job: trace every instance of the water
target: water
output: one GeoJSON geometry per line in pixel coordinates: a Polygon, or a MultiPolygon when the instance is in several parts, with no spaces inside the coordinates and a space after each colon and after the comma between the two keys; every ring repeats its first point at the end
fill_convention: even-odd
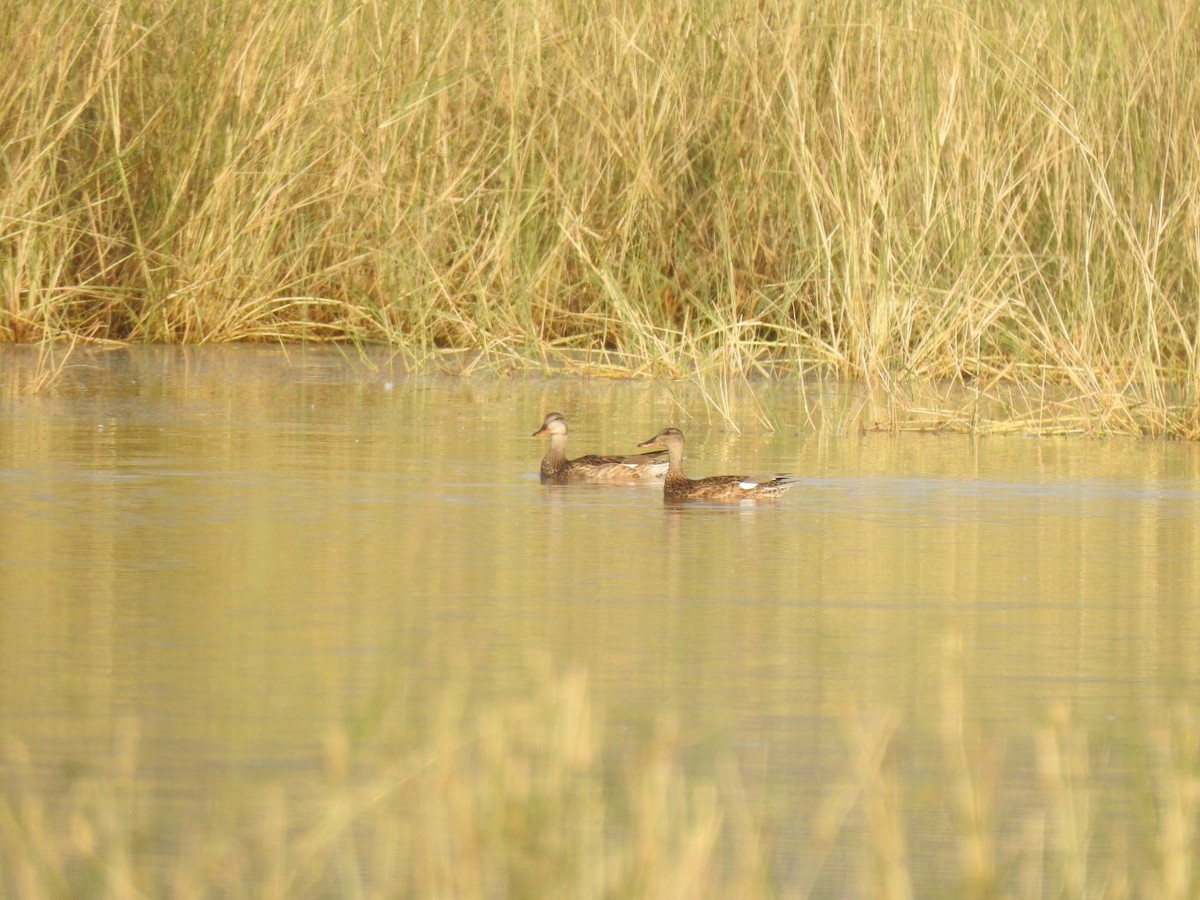
{"type": "Polygon", "coordinates": [[[240,348],[79,350],[54,386],[31,394],[35,358],[24,348],[3,348],[7,387],[0,396],[0,735],[25,747],[38,778],[70,778],[136,732],[137,777],[168,821],[188,821],[246,784],[288,783],[321,768],[329,730],[398,707],[418,732],[433,715],[448,672],[470,671],[471,703],[483,707],[528,690],[531,669],[584,670],[613,744],[633,743],[663,716],[678,722],[684,769],[703,780],[731,761],[770,823],[771,877],[821,896],[854,894],[864,816],[850,812],[828,847],[815,839],[837,785],[853,775],[854,724],[894,716],[893,753],[905,791],[908,862],[917,888],[946,890],[958,873],[955,815],[945,798],[946,690],[961,684],[967,731],[983,780],[992,767],[996,834],[1021,831],[1040,782],[1036,736],[1062,717],[1088,736],[1095,825],[1144,816],[1148,735],[1200,701],[1200,450],[1180,443],[845,433],[808,428],[811,412],[857,401],[841,386],[782,383],[732,395],[735,410],[761,409],[778,429],[726,430],[695,387],[608,379],[404,377],[381,355],[365,358],[331,349],[240,348]],[[789,471],[804,478],[781,502],[757,507],[665,507],[655,487],[541,486],[536,474],[544,443],[529,436],[549,410],[564,411],[572,426],[570,453],[625,452],[669,423],[686,431],[689,475],[789,471]]]}

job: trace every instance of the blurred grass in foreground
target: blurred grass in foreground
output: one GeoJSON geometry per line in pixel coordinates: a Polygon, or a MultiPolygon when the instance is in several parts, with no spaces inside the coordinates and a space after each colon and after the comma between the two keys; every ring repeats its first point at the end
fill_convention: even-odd
{"type": "Polygon", "coordinates": [[[5,150],[0,205],[0,341],[60,338],[172,341],[331,339],[392,342],[420,364],[435,349],[466,349],[503,368],[545,365],[574,350],[624,371],[676,377],[810,371],[893,386],[912,378],[961,381],[986,394],[997,384],[1065,388],[1092,430],[1200,437],[1200,156],[1194,126],[1200,118],[1200,8],[1191,2],[861,2],[661,2],[318,0],[303,8],[278,0],[12,1],[0,13],[0,138],[5,150]]]}
{"type": "Polygon", "coordinates": [[[22,743],[7,740],[0,778],[0,869],[5,896],[26,898],[227,897],[805,897],[817,892],[896,898],[917,896],[914,874],[931,863],[950,880],[923,888],[960,897],[1193,897],[1200,885],[1194,854],[1200,815],[1200,733],[1195,710],[1180,708],[1146,731],[1145,772],[1128,787],[1131,810],[1105,811],[1111,774],[1063,709],[1026,735],[1007,735],[1008,751],[1033,756],[1036,783],[1004,784],[998,747],[965,708],[951,640],[942,697],[941,759],[919,761],[936,785],[935,803],[956,837],[926,847],[906,826],[910,806],[895,740],[904,724],[890,712],[846,714],[846,771],[823,787],[802,854],[781,867],[773,864],[770,798],[750,799],[732,763],[716,779],[694,778],[684,770],[675,730],[665,723],[619,751],[605,739],[603,723],[581,675],[546,676],[532,695],[465,716],[461,682],[447,687],[427,743],[415,745],[401,720],[383,722],[370,747],[356,747],[343,728],[328,736],[324,765],[281,785],[260,785],[211,804],[210,814],[188,822],[166,821],[139,780],[136,725],[118,726],[111,753],[101,753],[88,771],[64,775],[65,786],[43,784],[22,743]],[[1000,823],[994,800],[1004,790],[1030,793],[1017,814],[1000,823]],[[823,870],[836,853],[838,875],[823,870]]]}

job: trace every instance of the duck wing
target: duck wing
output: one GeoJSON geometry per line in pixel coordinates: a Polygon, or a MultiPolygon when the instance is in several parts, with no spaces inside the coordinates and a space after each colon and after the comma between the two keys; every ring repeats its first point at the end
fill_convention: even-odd
{"type": "Polygon", "coordinates": [[[691,482],[686,491],[686,496],[692,499],[709,500],[744,500],[777,495],[786,491],[800,479],[788,475],[760,476],[727,475],[708,477],[691,482]]]}

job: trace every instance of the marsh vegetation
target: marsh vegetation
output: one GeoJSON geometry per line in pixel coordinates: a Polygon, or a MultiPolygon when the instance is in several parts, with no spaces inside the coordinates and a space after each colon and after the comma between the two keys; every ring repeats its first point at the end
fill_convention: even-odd
{"type": "MultiPolygon", "coordinates": [[[[436,350],[468,350],[499,369],[547,366],[584,351],[588,367],[674,377],[727,378],[767,371],[869,380],[891,395],[900,411],[930,405],[911,385],[952,383],[1001,403],[1008,419],[1064,422],[1068,430],[1199,436],[1200,157],[1195,138],[1200,12],[1189,2],[944,3],[632,2],[423,3],[418,0],[317,0],[300,16],[290,2],[15,0],[0,13],[4,188],[0,195],[0,340],[62,339],[147,341],[335,340],[392,342],[419,365],[436,350]]],[[[985,429],[989,424],[933,391],[935,415],[882,422],[985,429]]]]}

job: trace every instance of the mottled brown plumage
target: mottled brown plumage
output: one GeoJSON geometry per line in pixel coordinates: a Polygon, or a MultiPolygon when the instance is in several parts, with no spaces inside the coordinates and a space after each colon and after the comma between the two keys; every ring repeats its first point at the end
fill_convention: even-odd
{"type": "Polygon", "coordinates": [[[777,475],[766,478],[759,478],[735,475],[714,476],[700,479],[690,479],[684,474],[682,466],[684,437],[680,429],[669,427],[637,446],[643,447],[657,444],[667,448],[669,463],[664,482],[664,499],[669,502],[686,500],[733,501],[772,499],[783,494],[799,479],[789,475],[777,475]]]}
{"type": "Polygon", "coordinates": [[[565,454],[567,435],[567,422],[560,413],[549,413],[533,436],[550,435],[550,446],[541,464],[540,474],[543,482],[585,482],[626,484],[652,482],[663,478],[667,469],[667,453],[662,451],[624,456],[589,455],[569,460],[565,454]]]}

